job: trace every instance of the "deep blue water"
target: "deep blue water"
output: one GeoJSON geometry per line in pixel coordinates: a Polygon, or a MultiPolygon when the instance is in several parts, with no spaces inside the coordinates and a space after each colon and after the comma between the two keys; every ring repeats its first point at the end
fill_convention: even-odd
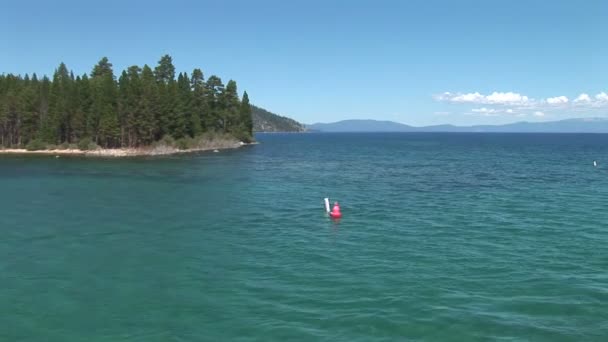
{"type": "Polygon", "coordinates": [[[108,159],[0,156],[0,341],[383,341],[406,340],[465,341],[479,340],[600,341],[608,340],[608,135],[548,134],[260,134],[260,144],[231,151],[159,158],[108,159]],[[323,211],[324,196],[340,202],[344,218],[332,222],[323,211]]]}

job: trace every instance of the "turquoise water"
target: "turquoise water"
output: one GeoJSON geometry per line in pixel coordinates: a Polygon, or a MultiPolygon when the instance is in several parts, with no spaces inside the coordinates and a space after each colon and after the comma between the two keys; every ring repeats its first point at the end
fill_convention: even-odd
{"type": "Polygon", "coordinates": [[[0,341],[382,341],[405,340],[462,341],[482,340],[599,341],[608,340],[608,135],[456,134],[259,134],[261,144],[233,151],[148,159],[97,159],[0,156],[0,341]],[[329,220],[323,212],[322,198],[327,196],[340,201],[344,218],[338,222],[329,220]]]}

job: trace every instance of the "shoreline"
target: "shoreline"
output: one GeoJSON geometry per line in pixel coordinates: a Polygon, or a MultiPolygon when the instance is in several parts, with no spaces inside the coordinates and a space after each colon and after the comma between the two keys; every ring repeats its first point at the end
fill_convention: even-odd
{"type": "Polygon", "coordinates": [[[259,132],[254,132],[254,134],[295,134],[306,133],[310,133],[310,131],[257,131],[259,132]]]}
{"type": "Polygon", "coordinates": [[[245,146],[249,146],[258,144],[257,142],[247,143],[237,141],[229,143],[224,142],[215,144],[211,143],[202,147],[187,149],[180,149],[168,146],[145,147],[139,148],[128,148],[106,149],[101,148],[93,150],[67,149],[39,150],[29,151],[25,149],[0,149],[0,155],[28,155],[68,156],[105,157],[131,157],[154,156],[163,156],[181,154],[224,150],[235,149],[245,146]]]}

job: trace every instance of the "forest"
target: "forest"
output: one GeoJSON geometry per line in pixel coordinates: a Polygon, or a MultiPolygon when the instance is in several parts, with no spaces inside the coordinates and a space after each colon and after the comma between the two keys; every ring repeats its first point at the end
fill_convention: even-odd
{"type": "Polygon", "coordinates": [[[265,109],[256,106],[251,104],[253,123],[253,132],[305,132],[307,129],[305,125],[287,117],[275,114],[265,109]]]}
{"type": "Polygon", "coordinates": [[[13,148],[44,149],[53,146],[78,146],[81,150],[99,146],[103,148],[130,148],[148,146],[161,140],[182,141],[212,134],[228,135],[244,142],[251,142],[253,125],[250,102],[246,91],[240,99],[235,80],[229,80],[225,86],[220,77],[213,75],[205,79],[201,69],[195,69],[189,74],[181,71],[177,76],[171,55],[164,55],[155,67],[133,65],[122,71],[117,78],[109,59],[104,57],[94,66],[90,74],[76,75],[62,62],[55,71],[51,80],[47,76],[0,74],[0,147],[13,148]]]}

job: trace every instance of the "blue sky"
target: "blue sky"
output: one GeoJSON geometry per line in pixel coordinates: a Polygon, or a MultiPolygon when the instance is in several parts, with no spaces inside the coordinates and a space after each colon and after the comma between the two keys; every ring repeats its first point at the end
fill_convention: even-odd
{"type": "Polygon", "coordinates": [[[608,116],[608,2],[604,1],[374,1],[268,1],[113,1],[39,1],[21,0],[1,2],[0,39],[0,72],[51,74],[62,60],[77,74],[88,72],[101,57],[107,56],[118,71],[134,64],[156,64],[162,54],[171,54],[178,71],[190,71],[197,66],[207,75],[216,74],[224,80],[236,79],[240,91],[247,90],[253,103],[306,123],[335,121],[350,118],[386,119],[416,125],[451,123],[459,125],[552,120],[573,117],[608,116]]]}

